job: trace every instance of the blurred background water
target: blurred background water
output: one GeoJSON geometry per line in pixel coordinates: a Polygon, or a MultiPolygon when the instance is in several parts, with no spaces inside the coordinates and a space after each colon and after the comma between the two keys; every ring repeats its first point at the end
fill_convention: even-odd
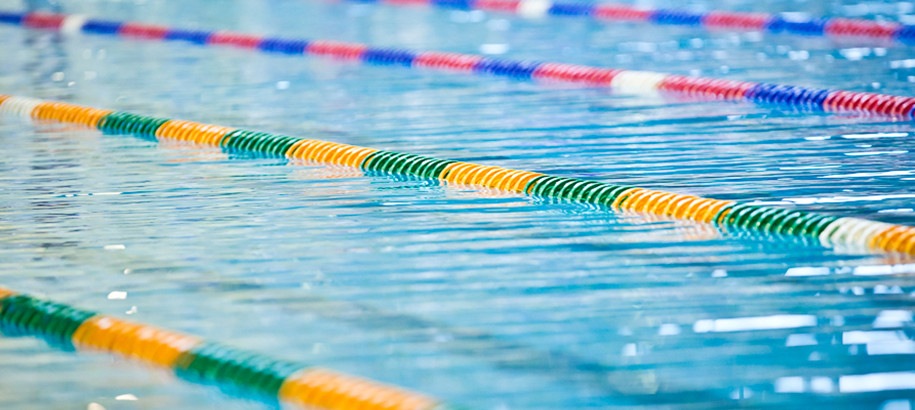
{"type": "MultiPolygon", "coordinates": [[[[915,260],[901,255],[867,255],[786,239],[722,233],[709,226],[432,182],[332,167],[295,165],[100,133],[68,125],[24,122],[8,117],[0,120],[0,283],[15,290],[198,335],[287,359],[328,367],[415,389],[478,409],[593,408],[610,406],[910,408],[915,394],[915,328],[912,321],[915,260]]],[[[912,123],[739,104],[613,94],[607,90],[343,63],[317,58],[269,55],[223,48],[45,32],[0,25],[0,93],[13,94],[638,186],[914,225],[912,123]]],[[[759,33],[710,32],[699,28],[600,23],[572,18],[524,20],[483,12],[297,0],[129,1],[56,1],[49,9],[104,18],[433,50],[496,54],[510,57],[912,96],[915,60],[911,47],[759,33]]],[[[0,408],[85,408],[94,402],[107,408],[262,408],[264,404],[177,380],[168,372],[101,355],[63,353],[29,338],[0,338],[0,408]]],[[[911,2],[805,2],[695,1],[688,8],[791,12],[915,22],[911,2]]],[[[22,9],[27,5],[7,0],[3,9],[22,9]]]]}

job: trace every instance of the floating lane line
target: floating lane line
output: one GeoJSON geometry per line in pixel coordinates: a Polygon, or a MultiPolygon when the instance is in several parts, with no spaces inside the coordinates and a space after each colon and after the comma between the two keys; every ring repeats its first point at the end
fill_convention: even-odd
{"type": "Polygon", "coordinates": [[[0,328],[6,336],[39,336],[53,346],[68,350],[110,353],[160,367],[174,369],[180,377],[198,383],[214,384],[270,400],[278,400],[284,404],[301,408],[387,410],[445,410],[454,408],[426,396],[388,385],[322,368],[306,366],[204,340],[199,337],[83,310],[63,304],[38,299],[0,287],[0,328]]]}
{"type": "Polygon", "coordinates": [[[313,55],[377,65],[397,65],[406,67],[509,77],[516,79],[530,79],[581,84],[598,87],[606,87],[622,93],[643,94],[672,93],[695,98],[731,101],[746,101],[766,105],[779,105],[796,109],[832,112],[847,112],[890,117],[911,120],[915,114],[915,98],[882,94],[820,89],[796,86],[727,80],[559,63],[502,59],[477,55],[430,51],[416,51],[329,40],[310,40],[264,37],[259,35],[220,30],[216,31],[189,30],[137,22],[123,22],[92,19],[81,15],[70,15],[39,12],[0,12],[0,23],[16,24],[35,29],[55,30],[70,33],[78,32],[155,40],[182,41],[203,45],[217,45],[293,55],[313,55]]]}
{"type": "Polygon", "coordinates": [[[892,22],[836,17],[832,18],[800,16],[796,13],[778,14],[716,10],[697,12],[684,9],[656,9],[640,6],[612,3],[596,3],[581,1],[517,0],[348,0],[355,3],[376,3],[398,6],[413,6],[420,5],[462,10],[479,10],[509,14],[524,18],[563,17],[587,18],[600,22],[617,22],[702,27],[712,30],[754,31],[758,32],[781,33],[809,36],[865,38],[881,41],[893,41],[908,45],[915,44],[915,26],[892,22]]]}
{"type": "Polygon", "coordinates": [[[567,200],[611,208],[616,211],[630,211],[713,224],[723,231],[744,230],[777,236],[782,235],[818,240],[825,246],[839,246],[853,249],[915,254],[915,228],[855,218],[827,216],[797,210],[777,208],[572,178],[552,176],[538,173],[429,157],[316,140],[218,126],[187,121],[166,119],[7,95],[0,95],[0,114],[9,114],[28,119],[48,120],[86,125],[110,134],[129,134],[153,140],[173,140],[219,147],[230,152],[244,152],[298,161],[310,161],[438,180],[450,183],[492,188],[534,196],[567,200]]]}

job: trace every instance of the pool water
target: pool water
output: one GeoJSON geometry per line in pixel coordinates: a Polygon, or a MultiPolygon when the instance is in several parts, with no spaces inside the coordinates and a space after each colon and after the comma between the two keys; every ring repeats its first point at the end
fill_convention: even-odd
{"type": "MultiPolygon", "coordinates": [[[[915,257],[863,253],[796,240],[721,232],[709,225],[636,214],[620,214],[590,206],[330,166],[308,166],[115,135],[54,123],[29,123],[8,116],[0,120],[4,156],[0,157],[0,285],[92,310],[187,332],[286,359],[323,366],[420,391],[470,408],[501,409],[596,408],[613,406],[910,408],[915,394],[915,326],[912,319],[915,257]]],[[[316,58],[87,35],[64,35],[0,25],[0,92],[635,186],[915,225],[915,158],[911,123],[741,104],[614,94],[606,90],[389,67],[363,66],[316,58]]],[[[295,0],[190,2],[171,0],[121,1],[60,1],[59,11],[103,18],[469,53],[500,53],[510,57],[912,96],[913,49],[899,45],[751,33],[710,32],[697,28],[597,23],[581,19],[523,20],[484,12],[295,0]]],[[[31,338],[0,338],[0,408],[262,408],[270,404],[181,381],[170,372],[103,355],[65,353],[31,338]]],[[[820,4],[773,2],[765,11],[803,11],[825,16],[875,13],[903,23],[913,18],[911,6],[836,1],[820,4]]],[[[696,9],[761,10],[757,1],[695,2],[696,9]]]]}

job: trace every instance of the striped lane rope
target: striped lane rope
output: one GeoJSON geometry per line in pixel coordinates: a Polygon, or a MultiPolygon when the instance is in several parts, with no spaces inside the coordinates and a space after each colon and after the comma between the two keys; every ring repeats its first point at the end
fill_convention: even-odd
{"type": "Polygon", "coordinates": [[[36,12],[26,13],[0,12],[0,21],[37,29],[59,30],[68,33],[79,32],[158,40],[177,40],[204,45],[219,45],[295,55],[314,55],[378,65],[394,65],[435,70],[502,76],[518,79],[528,79],[572,83],[598,87],[608,87],[620,93],[643,94],[671,93],[695,98],[731,101],[747,101],[763,105],[775,105],[804,110],[853,113],[911,120],[915,114],[915,98],[882,94],[810,88],[797,86],[729,80],[559,63],[502,59],[477,55],[430,51],[416,51],[329,40],[312,40],[273,38],[237,32],[188,30],[136,22],[122,22],[91,19],[84,16],[36,12]]]}
{"type": "Polygon", "coordinates": [[[812,36],[861,38],[882,41],[893,41],[908,45],[915,44],[915,27],[894,22],[836,17],[811,17],[794,13],[778,14],[716,10],[697,12],[685,9],[655,9],[641,6],[613,3],[597,3],[581,1],[523,0],[349,0],[360,3],[379,3],[389,5],[421,5],[463,10],[481,10],[515,15],[524,18],[539,18],[554,16],[589,18],[601,22],[619,22],[702,27],[713,30],[751,31],[812,36]]]}
{"type": "Polygon", "coordinates": [[[103,352],[161,367],[174,369],[181,378],[198,383],[213,384],[247,393],[270,401],[275,400],[290,406],[314,409],[414,410],[446,410],[455,408],[423,395],[392,386],[322,368],[306,366],[204,340],[198,337],[83,310],[63,304],[38,299],[0,287],[0,329],[6,336],[34,336],[42,338],[53,346],[68,350],[103,352]]]}
{"type": "Polygon", "coordinates": [[[545,174],[381,150],[323,141],[229,128],[193,122],[165,119],[13,96],[0,95],[0,112],[25,118],[84,124],[110,134],[131,134],[143,138],[158,140],[174,140],[220,147],[230,152],[245,152],[297,161],[311,161],[439,180],[449,183],[471,185],[521,193],[533,196],[561,199],[607,207],[617,211],[630,211],[713,224],[723,230],[743,230],[778,236],[783,235],[819,240],[824,246],[839,246],[857,249],[915,254],[915,228],[855,218],[827,216],[797,210],[777,208],[572,178],[551,176],[545,174]]]}

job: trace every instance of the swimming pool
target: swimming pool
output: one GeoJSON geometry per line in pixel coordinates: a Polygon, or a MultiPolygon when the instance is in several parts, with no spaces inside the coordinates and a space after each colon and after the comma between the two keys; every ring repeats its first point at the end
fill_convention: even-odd
{"type": "MultiPolygon", "coordinates": [[[[154,142],[53,123],[32,124],[4,118],[3,245],[0,254],[4,286],[94,310],[195,334],[282,358],[316,364],[409,388],[473,408],[577,408],[622,405],[761,405],[902,406],[912,395],[911,256],[854,252],[750,234],[723,234],[709,225],[634,214],[620,214],[583,205],[336,167],[291,165],[283,161],[154,142]]],[[[85,35],[73,36],[2,26],[0,91],[9,93],[568,176],[912,225],[910,122],[725,103],[615,94],[601,89],[341,63],[327,60],[85,35]]],[[[481,12],[279,0],[268,9],[257,2],[223,1],[217,7],[173,1],[133,2],[64,2],[63,11],[115,19],[473,53],[810,86],[911,95],[911,50],[905,46],[776,35],[712,32],[683,27],[607,25],[568,19],[521,20],[481,12]]],[[[183,382],[169,373],[101,355],[73,355],[28,338],[2,338],[1,403],[14,408],[61,406],[258,408],[265,404],[183,382]]],[[[855,3],[809,8],[810,13],[847,15],[855,3]]],[[[706,7],[753,10],[750,2],[730,2],[706,7]]],[[[776,11],[793,8],[788,2],[772,4],[776,11]]]]}

